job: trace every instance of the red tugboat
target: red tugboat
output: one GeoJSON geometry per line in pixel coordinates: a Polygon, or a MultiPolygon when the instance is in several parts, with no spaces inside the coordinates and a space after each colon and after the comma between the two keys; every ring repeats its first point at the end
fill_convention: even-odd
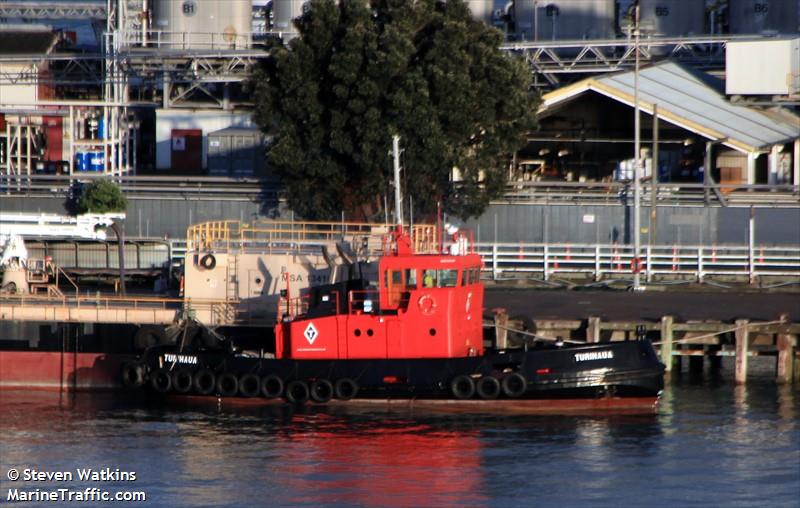
{"type": "Polygon", "coordinates": [[[274,358],[253,357],[225,348],[159,346],[146,351],[139,362],[125,366],[123,377],[126,386],[148,385],[157,392],[287,400],[294,403],[310,400],[319,403],[349,399],[440,401],[494,401],[508,405],[524,403],[513,399],[585,402],[594,408],[598,401],[613,402],[613,407],[625,407],[627,402],[652,406],[663,386],[664,369],[650,343],[645,340],[579,345],[561,345],[536,341],[523,348],[499,349],[484,346],[483,315],[483,286],[479,279],[482,261],[461,235],[446,254],[415,254],[410,238],[398,225],[390,250],[378,262],[377,288],[361,278],[311,288],[306,296],[281,300],[280,322],[275,325],[276,354],[274,358]]]}
{"type": "MultiPolygon", "coordinates": [[[[313,287],[300,297],[282,299],[275,329],[275,357],[254,356],[237,352],[229,341],[221,340],[222,348],[189,344],[148,348],[139,360],[123,367],[123,384],[132,387],[147,385],[157,392],[284,400],[292,403],[345,401],[410,402],[428,407],[437,403],[453,409],[531,410],[653,408],[663,385],[664,368],[647,340],[565,346],[536,340],[524,347],[503,349],[485,345],[483,322],[484,288],[480,280],[482,261],[464,234],[457,235],[448,249],[421,249],[404,230],[399,215],[398,224],[377,264],[377,276],[352,278],[342,282],[313,287]]],[[[395,181],[399,181],[398,147],[395,143],[395,181]]],[[[403,210],[397,193],[395,210],[403,210]]]]}

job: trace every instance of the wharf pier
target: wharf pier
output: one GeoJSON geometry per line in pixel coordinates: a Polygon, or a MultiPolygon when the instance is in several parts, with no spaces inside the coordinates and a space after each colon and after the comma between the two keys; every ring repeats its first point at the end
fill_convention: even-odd
{"type": "Polygon", "coordinates": [[[50,296],[32,294],[0,296],[0,321],[23,321],[81,323],[96,323],[170,326],[177,322],[181,315],[204,311],[206,315],[211,316],[212,325],[231,324],[231,306],[237,302],[220,300],[203,300],[138,296],[81,295],[67,296],[50,296]]]}
{"type": "Polygon", "coordinates": [[[791,322],[788,315],[782,315],[772,321],[737,319],[732,322],[701,320],[678,321],[673,315],[666,315],[657,320],[634,319],[607,321],[593,315],[585,319],[542,319],[510,318],[506,309],[494,309],[494,323],[499,347],[521,343],[531,338],[578,343],[596,343],[625,340],[642,337],[649,338],[657,349],[668,374],[681,371],[683,359],[688,358],[690,373],[702,372],[707,359],[710,369],[719,369],[723,357],[732,357],[735,363],[735,380],[737,384],[745,384],[748,378],[748,360],[753,357],[767,356],[775,358],[775,379],[777,383],[800,383],[800,351],[797,346],[800,333],[800,322],[791,322]]]}

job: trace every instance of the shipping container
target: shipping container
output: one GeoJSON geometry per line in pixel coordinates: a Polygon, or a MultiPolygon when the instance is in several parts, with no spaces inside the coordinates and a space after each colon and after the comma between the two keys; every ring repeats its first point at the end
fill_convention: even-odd
{"type": "Polygon", "coordinates": [[[264,172],[264,137],[257,128],[239,128],[231,127],[208,134],[208,150],[207,157],[209,174],[223,176],[249,176],[264,172]]]}
{"type": "Polygon", "coordinates": [[[791,95],[800,93],[800,37],[789,39],[768,39],[748,41],[729,41],[726,50],[726,93],[730,95],[791,95]]]}

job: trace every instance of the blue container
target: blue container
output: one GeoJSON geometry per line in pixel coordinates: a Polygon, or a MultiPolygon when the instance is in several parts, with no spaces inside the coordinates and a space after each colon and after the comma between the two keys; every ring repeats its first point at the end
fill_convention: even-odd
{"type": "Polygon", "coordinates": [[[75,157],[75,167],[77,171],[89,171],[89,161],[88,152],[76,152],[75,157]]]}
{"type": "Polygon", "coordinates": [[[103,117],[98,118],[98,134],[97,134],[99,139],[105,139],[106,137],[106,122],[105,122],[103,117]]]}
{"type": "Polygon", "coordinates": [[[88,157],[88,171],[97,171],[102,172],[104,169],[104,151],[93,151],[85,153],[88,157]]]}

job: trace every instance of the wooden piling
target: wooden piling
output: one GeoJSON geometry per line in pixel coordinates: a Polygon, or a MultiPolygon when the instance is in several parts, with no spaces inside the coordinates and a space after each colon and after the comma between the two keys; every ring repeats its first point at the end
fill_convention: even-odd
{"type": "Polygon", "coordinates": [[[738,385],[746,383],[747,375],[747,369],[749,345],[749,330],[748,328],[749,320],[744,319],[735,321],[736,328],[735,331],[735,348],[736,352],[735,371],[735,381],[738,385]]]}
{"type": "Polygon", "coordinates": [[[660,350],[661,361],[666,367],[666,372],[671,372],[673,365],[672,350],[673,352],[673,330],[674,316],[663,316],[661,320],[660,341],[661,341],[660,350]]]}
{"type": "Polygon", "coordinates": [[[778,349],[776,380],[778,384],[791,383],[795,377],[793,372],[795,365],[795,349],[796,337],[787,333],[781,333],[777,335],[777,351],[778,349]]]}
{"type": "Polygon", "coordinates": [[[600,330],[601,318],[597,317],[589,317],[588,320],[586,332],[586,342],[591,343],[600,343],[600,330]]]}
{"type": "Polygon", "coordinates": [[[509,318],[506,309],[495,309],[494,320],[495,327],[496,347],[499,349],[504,349],[508,347],[508,322],[509,318]]]}

